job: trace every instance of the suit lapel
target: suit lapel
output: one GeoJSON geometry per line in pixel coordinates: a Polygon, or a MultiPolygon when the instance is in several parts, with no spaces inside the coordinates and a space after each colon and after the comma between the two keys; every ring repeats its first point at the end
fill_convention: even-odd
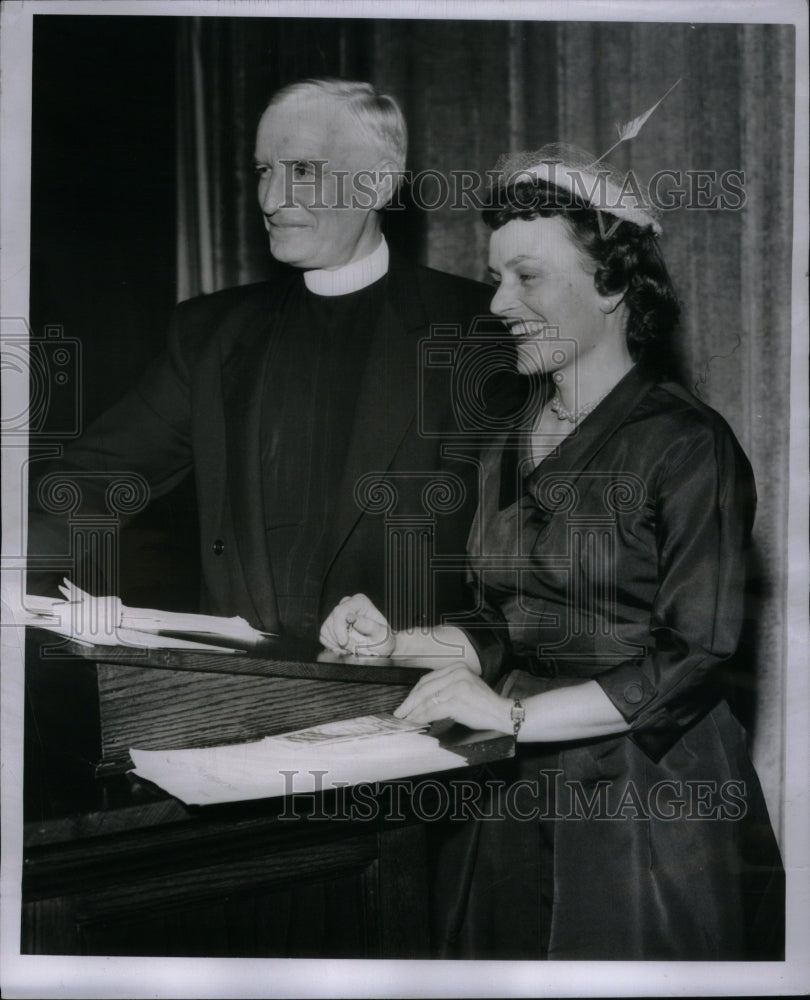
{"type": "Polygon", "coordinates": [[[392,256],[391,266],[387,275],[383,306],[374,333],[356,408],[330,543],[329,567],[361,516],[362,510],[355,500],[355,486],[364,475],[388,470],[408,429],[417,416],[418,391],[419,340],[427,331],[428,320],[424,305],[418,294],[416,270],[392,256]]]}
{"type": "Polygon", "coordinates": [[[210,500],[201,514],[207,513],[209,520],[202,527],[205,538],[220,528],[219,520],[226,494],[227,484],[235,467],[233,447],[237,447],[241,437],[234,432],[243,413],[234,411],[234,402],[244,398],[234,391],[234,384],[244,378],[242,367],[245,357],[255,351],[257,344],[266,343],[272,296],[267,285],[263,292],[239,304],[237,310],[227,312],[222,325],[210,339],[206,352],[199,365],[199,377],[194,387],[195,431],[195,446],[205,483],[205,494],[210,500]]]}
{"type": "Polygon", "coordinates": [[[259,620],[268,621],[268,614],[277,616],[269,556],[265,541],[266,528],[261,468],[261,433],[266,373],[278,341],[278,321],[295,277],[294,271],[260,306],[242,317],[241,330],[228,357],[222,359],[228,491],[238,553],[247,592],[256,610],[259,620]]]}

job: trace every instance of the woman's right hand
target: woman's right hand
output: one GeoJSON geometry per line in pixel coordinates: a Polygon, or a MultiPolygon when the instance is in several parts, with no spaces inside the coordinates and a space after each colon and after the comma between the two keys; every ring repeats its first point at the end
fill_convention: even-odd
{"type": "Polygon", "coordinates": [[[365,656],[389,656],[393,654],[396,646],[396,636],[385,617],[365,595],[357,594],[351,597],[344,597],[326,618],[320,630],[320,642],[324,647],[333,652],[365,656]]]}

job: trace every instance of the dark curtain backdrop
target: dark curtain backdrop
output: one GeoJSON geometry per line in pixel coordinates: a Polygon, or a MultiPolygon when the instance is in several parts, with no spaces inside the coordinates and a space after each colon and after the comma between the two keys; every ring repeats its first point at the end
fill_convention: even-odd
{"type": "MultiPolygon", "coordinates": [[[[573,142],[602,154],[616,141],[616,124],[641,114],[680,77],[682,81],[635,140],[619,147],[612,160],[645,180],[659,170],[744,170],[747,201],[743,210],[682,210],[666,213],[662,246],[685,307],[682,350],[691,387],[728,419],[754,465],[760,497],[756,531],[758,567],[749,617],[756,627],[744,646],[757,672],[749,691],[755,756],[776,825],[780,825],[783,758],[784,678],[787,667],[785,601],[792,220],[794,35],[790,26],[380,20],[216,19],[186,19],[178,24],[178,289],[181,297],[262,278],[268,266],[265,236],[255,204],[251,160],[254,128],[267,98],[279,86],[301,77],[324,74],[369,80],[399,97],[410,126],[410,170],[490,169],[501,152],[537,147],[553,139],[573,142]]],[[[412,208],[387,217],[389,240],[424,263],[475,278],[483,277],[488,235],[474,211],[419,212],[412,208]]]]}
{"type": "MultiPolygon", "coordinates": [[[[87,425],[121,397],[164,345],[167,321],[176,300],[176,112],[175,89],[178,21],[165,17],[82,16],[71,13],[72,4],[62,4],[65,14],[33,15],[31,170],[31,254],[29,316],[32,331],[40,338],[56,327],[80,352],[65,391],[50,393],[42,431],[58,440],[66,428],[87,425]]],[[[122,535],[120,594],[127,604],[137,606],[194,609],[199,601],[198,543],[191,477],[182,487],[150,505],[122,535]]],[[[34,477],[42,473],[41,450],[32,439],[30,471],[34,477]]]]}

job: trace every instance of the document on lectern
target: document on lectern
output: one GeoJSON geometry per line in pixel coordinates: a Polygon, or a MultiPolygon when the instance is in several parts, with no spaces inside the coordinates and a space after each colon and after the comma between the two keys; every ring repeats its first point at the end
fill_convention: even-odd
{"type": "Polygon", "coordinates": [[[248,649],[271,634],[259,632],[241,617],[227,617],[126,607],[117,596],[92,596],[65,579],[59,588],[64,600],[26,594],[17,617],[20,623],[50,630],[84,644],[97,645],[117,645],[152,648],[229,651],[222,643],[232,644],[231,651],[248,649]]]}
{"type": "Polygon", "coordinates": [[[381,714],[355,718],[270,737],[255,742],[213,747],[172,750],[129,750],[136,776],[151,781],[188,805],[203,805],[316,792],[446,770],[465,765],[464,757],[440,746],[439,740],[424,731],[425,727],[401,721],[391,715],[381,714]]]}

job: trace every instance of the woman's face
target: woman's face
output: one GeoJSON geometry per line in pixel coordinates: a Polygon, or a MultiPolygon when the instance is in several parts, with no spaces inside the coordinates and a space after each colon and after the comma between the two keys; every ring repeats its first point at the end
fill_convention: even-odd
{"type": "Polygon", "coordinates": [[[492,311],[504,319],[516,342],[519,371],[525,374],[540,372],[563,372],[590,359],[594,361],[606,346],[606,312],[611,303],[597,293],[594,282],[595,267],[586,268],[564,222],[558,216],[528,220],[515,219],[493,232],[490,241],[489,271],[498,288],[491,305],[492,311]]]}

